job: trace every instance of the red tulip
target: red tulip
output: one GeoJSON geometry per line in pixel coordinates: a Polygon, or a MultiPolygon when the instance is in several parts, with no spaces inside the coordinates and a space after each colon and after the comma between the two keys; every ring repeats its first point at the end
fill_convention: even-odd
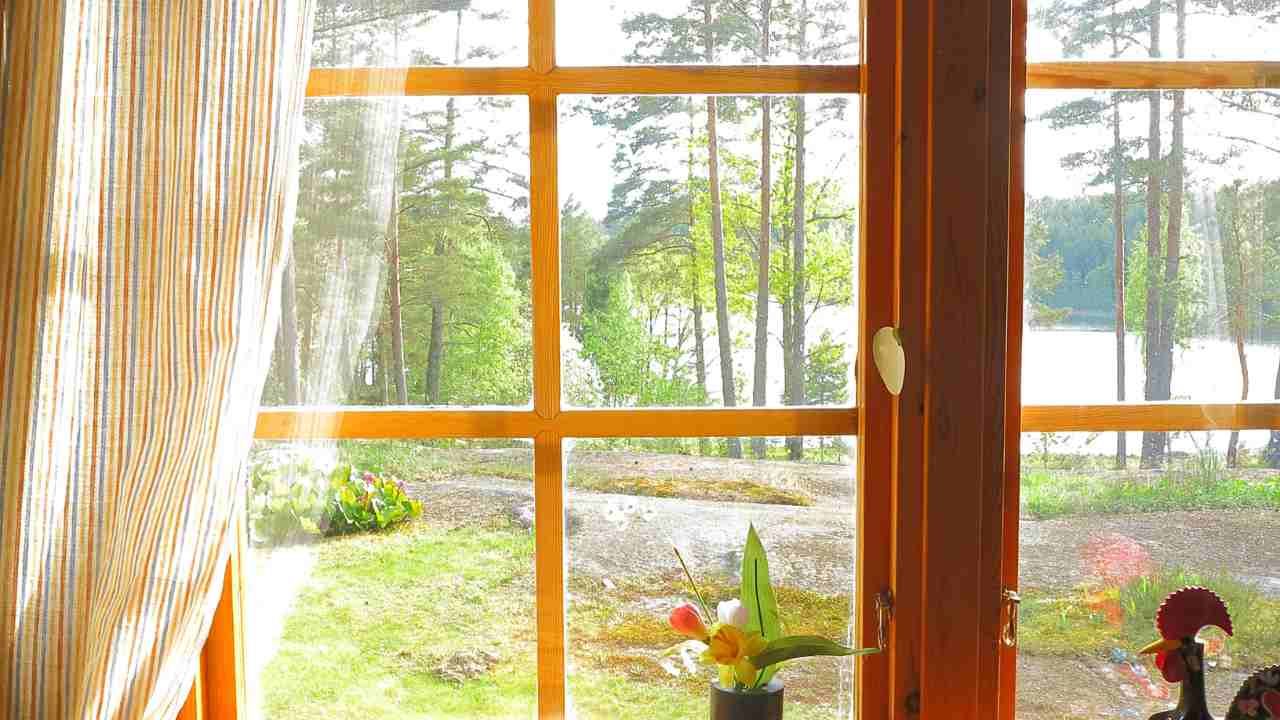
{"type": "Polygon", "coordinates": [[[673,609],[669,617],[670,626],[679,633],[697,640],[703,641],[707,640],[707,630],[697,609],[689,602],[673,609]]]}

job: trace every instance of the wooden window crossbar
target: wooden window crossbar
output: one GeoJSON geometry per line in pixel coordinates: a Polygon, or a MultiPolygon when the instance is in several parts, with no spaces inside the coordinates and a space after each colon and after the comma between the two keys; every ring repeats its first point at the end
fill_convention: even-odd
{"type": "Polygon", "coordinates": [[[1032,63],[1027,65],[1027,88],[1032,89],[1257,89],[1280,88],[1280,62],[1230,61],[1180,61],[1085,61],[1032,63]]]}
{"type": "MultiPolygon", "coordinates": [[[[598,438],[607,437],[825,436],[858,435],[858,408],[665,408],[564,410],[550,420],[532,410],[328,407],[263,409],[258,415],[255,436],[258,440],[323,439],[533,438],[546,434],[562,437],[598,438]]],[[[1265,429],[1280,430],[1280,402],[1218,403],[1167,402],[1163,403],[1028,405],[1022,407],[1022,432],[1196,431],[1265,429]]]]}
{"type": "Polygon", "coordinates": [[[405,67],[393,68],[318,68],[311,71],[306,93],[310,97],[371,97],[489,95],[513,95],[538,93],[603,95],[690,94],[744,95],[752,94],[858,93],[861,87],[859,65],[708,66],[672,65],[651,66],[556,67],[546,72],[523,68],[405,67]]]}
{"type": "MultiPolygon", "coordinates": [[[[545,73],[526,68],[405,67],[393,68],[318,68],[311,71],[307,92],[308,97],[379,97],[430,96],[551,94],[787,94],[860,93],[862,88],[860,65],[692,66],[648,66],[555,67],[545,73]]],[[[1280,62],[1222,61],[1066,61],[1029,64],[1026,83],[1029,89],[1280,89],[1280,62]]]]}
{"type": "Polygon", "coordinates": [[[563,411],[550,420],[531,410],[451,410],[447,409],[311,408],[265,409],[259,412],[255,436],[258,440],[324,439],[533,438],[544,433],[583,438],[624,437],[811,436],[856,435],[859,416],[855,408],[672,408],[650,409],[579,409],[563,411]]]}

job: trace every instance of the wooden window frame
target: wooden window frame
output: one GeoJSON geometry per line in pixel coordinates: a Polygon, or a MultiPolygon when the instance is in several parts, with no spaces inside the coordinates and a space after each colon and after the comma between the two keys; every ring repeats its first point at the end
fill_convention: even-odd
{"type": "MultiPolygon", "coordinates": [[[[864,77],[860,65],[678,66],[559,67],[555,62],[555,0],[529,0],[529,62],[521,68],[419,67],[388,68],[318,68],[310,71],[307,97],[382,97],[397,96],[524,95],[529,102],[534,395],[531,409],[351,408],[347,407],[262,409],[257,417],[256,439],[522,438],[533,439],[538,718],[563,719],[566,710],[565,675],[566,638],[563,453],[565,437],[809,436],[858,435],[869,416],[855,407],[563,409],[561,405],[558,155],[558,96],[565,94],[761,94],[860,93],[864,77]]],[[[243,533],[238,530],[221,597],[189,701],[179,717],[236,720],[247,716],[242,638],[244,599],[240,563],[244,552],[243,533]]],[[[887,548],[860,543],[860,587],[883,587],[885,562],[866,560],[866,554],[888,557],[887,548]]],[[[858,515],[872,520],[857,525],[862,534],[887,526],[887,495],[868,504],[860,482],[858,515]]],[[[874,637],[875,616],[859,592],[856,613],[858,638],[874,637]]],[[[859,356],[870,357],[869,333],[860,334],[859,356]]],[[[863,687],[859,697],[873,697],[880,691],[863,687]]],[[[868,241],[864,231],[860,252],[866,258],[868,241]]],[[[876,461],[859,452],[859,466],[876,461]]],[[[872,254],[889,255],[887,244],[872,254]]]]}
{"type": "MultiPolygon", "coordinates": [[[[1025,62],[1026,0],[862,0],[859,65],[557,67],[555,60],[555,0],[529,0],[529,62],[521,68],[325,68],[310,71],[308,96],[524,95],[529,99],[530,127],[534,397],[529,409],[298,408],[264,409],[257,418],[257,438],[532,438],[534,445],[539,718],[557,719],[565,714],[565,595],[563,440],[568,437],[616,437],[858,435],[858,535],[856,632],[863,644],[876,636],[878,613],[869,598],[882,590],[892,591],[893,611],[888,653],[859,659],[857,716],[861,719],[1013,717],[1014,653],[1001,647],[1002,587],[1017,587],[1018,436],[1021,431],[1280,428],[1280,403],[1020,406],[1018,379],[1021,337],[1022,97],[1025,88],[1243,88],[1280,86],[1280,62],[1025,62]],[[557,97],[572,94],[861,94],[859,358],[870,358],[874,329],[900,327],[907,356],[907,384],[897,398],[862,370],[854,407],[587,410],[561,408],[557,97]]],[[[184,718],[238,719],[245,716],[241,562],[244,532],[238,532],[219,604],[184,718]]]]}

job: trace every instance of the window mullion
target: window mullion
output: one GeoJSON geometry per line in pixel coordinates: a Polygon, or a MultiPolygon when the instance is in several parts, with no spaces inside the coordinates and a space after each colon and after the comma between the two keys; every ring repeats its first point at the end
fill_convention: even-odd
{"type": "MultiPolygon", "coordinates": [[[[536,609],[538,676],[538,717],[558,720],[566,715],[565,670],[565,613],[564,494],[562,440],[555,423],[560,413],[561,396],[559,238],[557,107],[556,94],[545,86],[530,90],[531,236],[532,251],[533,389],[535,414],[552,426],[535,437],[535,517],[536,609]]],[[[530,0],[530,67],[536,72],[549,72],[554,64],[554,0],[530,0]]]]}
{"type": "Polygon", "coordinates": [[[531,205],[533,334],[534,411],[541,417],[550,420],[558,415],[560,408],[560,317],[559,242],[557,111],[556,96],[550,90],[538,89],[530,95],[531,173],[530,183],[531,205]]]}
{"type": "Polygon", "coordinates": [[[548,432],[538,436],[534,441],[535,547],[536,618],[538,697],[538,717],[544,720],[559,720],[566,717],[566,696],[565,687],[566,669],[565,574],[563,448],[561,436],[548,432]]]}
{"type": "Polygon", "coordinates": [[[555,66],[555,0],[529,0],[528,16],[529,20],[529,43],[530,67],[534,72],[545,74],[555,66]]]}

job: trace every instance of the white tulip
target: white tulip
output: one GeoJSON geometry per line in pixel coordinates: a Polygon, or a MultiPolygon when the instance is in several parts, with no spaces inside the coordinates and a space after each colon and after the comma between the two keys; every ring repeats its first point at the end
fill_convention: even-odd
{"type": "Polygon", "coordinates": [[[717,609],[717,615],[720,623],[725,624],[732,625],[739,628],[745,628],[749,619],[749,615],[747,610],[738,599],[731,599],[719,603],[717,609]]]}

